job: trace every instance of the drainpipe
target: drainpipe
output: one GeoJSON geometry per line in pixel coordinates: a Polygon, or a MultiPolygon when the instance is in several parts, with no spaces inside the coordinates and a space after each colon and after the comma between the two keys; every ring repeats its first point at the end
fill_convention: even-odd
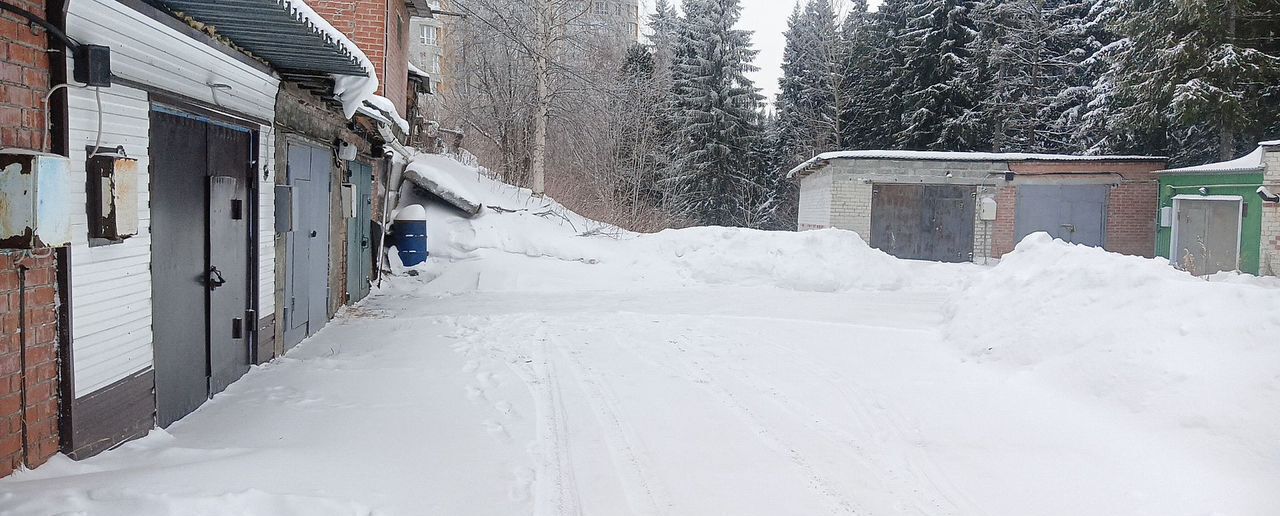
{"type": "MultiPolygon", "coordinates": [[[[389,214],[392,208],[393,197],[398,205],[403,173],[398,173],[393,169],[396,165],[393,159],[387,158],[384,166],[385,172],[386,192],[382,209],[382,219],[383,223],[382,232],[378,238],[378,264],[377,285],[381,287],[384,266],[387,262],[387,249],[385,245],[385,236],[389,227],[389,214]]],[[[411,158],[412,152],[401,144],[396,138],[394,133],[387,124],[376,123],[379,134],[390,147],[407,159],[411,158]]]]}
{"type": "Polygon", "coordinates": [[[20,427],[22,463],[29,466],[29,433],[27,409],[28,404],[27,395],[28,386],[26,356],[28,344],[26,318],[26,274],[29,268],[24,264],[20,264],[17,269],[19,302],[18,310],[19,360],[19,379],[20,427]]]}

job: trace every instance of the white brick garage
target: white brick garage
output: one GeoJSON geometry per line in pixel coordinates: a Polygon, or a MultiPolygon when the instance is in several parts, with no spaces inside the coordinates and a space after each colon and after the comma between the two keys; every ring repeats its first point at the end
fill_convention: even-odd
{"type": "MultiPolygon", "coordinates": [[[[856,232],[876,248],[902,258],[942,261],[971,261],[982,263],[1011,251],[1019,231],[1046,231],[1070,241],[1071,237],[1057,234],[1064,228],[1090,229],[1103,234],[1085,243],[1128,254],[1150,255],[1155,245],[1127,233],[1154,236],[1155,181],[1149,172],[1163,166],[1165,158],[1138,156],[1083,156],[1007,153],[969,153],[868,150],[822,153],[788,173],[800,182],[799,230],[837,228],[856,232]],[[1048,215],[1021,220],[1017,213],[1038,214],[1027,203],[1045,196],[1029,195],[1039,192],[1061,197],[1086,188],[1103,199],[1087,217],[1076,217],[1075,210],[1050,210],[1048,215]],[[1149,198],[1151,209],[1137,200],[1149,198]]],[[[1049,199],[1051,205],[1073,205],[1066,197],[1049,199]]]]}

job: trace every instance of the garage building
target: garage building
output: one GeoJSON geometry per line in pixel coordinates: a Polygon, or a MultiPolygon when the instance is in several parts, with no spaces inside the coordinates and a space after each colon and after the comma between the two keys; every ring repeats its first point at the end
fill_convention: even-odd
{"type": "Polygon", "coordinates": [[[1006,153],[972,153],[868,150],[822,153],[789,172],[800,181],[799,230],[837,228],[855,231],[867,239],[872,246],[902,258],[954,262],[984,262],[1010,252],[1019,240],[1032,232],[1045,231],[1060,239],[1131,255],[1154,256],[1158,187],[1154,172],[1164,168],[1167,158],[1139,156],[1088,156],[1006,153]]]}

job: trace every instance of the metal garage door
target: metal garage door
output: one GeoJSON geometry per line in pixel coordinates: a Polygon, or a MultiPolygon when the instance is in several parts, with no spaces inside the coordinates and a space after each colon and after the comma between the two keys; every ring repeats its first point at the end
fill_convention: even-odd
{"type": "Polygon", "coordinates": [[[251,356],[250,273],[252,233],[249,226],[252,192],[247,188],[252,177],[253,137],[251,131],[158,106],[151,114],[151,212],[153,337],[158,425],[165,427],[186,415],[248,371],[251,356]]]}
{"type": "Polygon", "coordinates": [[[328,320],[329,278],[329,239],[330,181],[334,172],[331,150],[292,141],[288,146],[288,178],[293,197],[292,206],[294,227],[285,234],[287,271],[285,277],[285,348],[290,348],[321,329],[328,320]]]}
{"type": "Polygon", "coordinates": [[[1110,189],[1109,185],[1022,185],[1017,188],[1017,204],[1015,231],[1018,242],[1031,233],[1043,231],[1058,239],[1084,245],[1100,247],[1105,244],[1105,218],[1107,198],[1110,189]]]}
{"type": "Polygon", "coordinates": [[[372,198],[372,169],[370,165],[354,161],[349,163],[355,205],[354,216],[348,219],[348,252],[347,291],[349,303],[354,303],[361,300],[369,294],[373,254],[371,248],[372,198]]]}
{"type": "Polygon", "coordinates": [[[938,185],[909,185],[881,184],[873,187],[871,222],[871,245],[899,258],[949,262],[966,262],[972,259],[974,240],[975,188],[970,186],[938,185]]]}
{"type": "Polygon", "coordinates": [[[1242,199],[1236,197],[1187,199],[1175,197],[1174,206],[1176,214],[1171,245],[1171,259],[1174,265],[1195,275],[1207,275],[1222,271],[1238,270],[1238,265],[1241,231],[1242,199]]]}

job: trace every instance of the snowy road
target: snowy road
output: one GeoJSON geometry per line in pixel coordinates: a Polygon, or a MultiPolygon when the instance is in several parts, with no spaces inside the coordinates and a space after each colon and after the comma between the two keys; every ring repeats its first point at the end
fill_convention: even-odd
{"type": "Polygon", "coordinates": [[[1118,414],[1083,404],[1014,375],[964,361],[940,343],[943,297],[937,293],[905,292],[818,294],[765,289],[722,288],[649,293],[473,294],[424,302],[410,293],[385,293],[354,309],[285,359],[253,373],[171,430],[79,464],[64,459],[0,485],[0,509],[6,514],[342,514],[550,515],[677,514],[805,515],[824,514],[1011,515],[1148,514],[1267,514],[1280,500],[1261,479],[1226,471],[1211,449],[1190,449],[1118,414]]]}

